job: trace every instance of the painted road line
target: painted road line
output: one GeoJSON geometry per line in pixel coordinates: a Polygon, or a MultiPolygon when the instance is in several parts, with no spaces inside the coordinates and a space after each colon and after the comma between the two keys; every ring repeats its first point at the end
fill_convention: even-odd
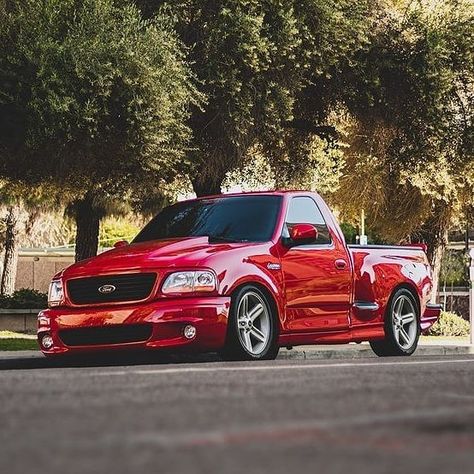
{"type": "MultiPolygon", "coordinates": [[[[123,373],[131,373],[145,375],[179,373],[202,372],[249,371],[264,371],[287,370],[302,370],[313,369],[336,368],[361,367],[378,367],[395,366],[418,365],[431,365],[442,364],[465,363],[474,363],[474,359],[461,359],[457,360],[423,361],[400,362],[346,363],[322,364],[308,364],[300,365],[296,364],[292,365],[287,364],[283,365],[259,366],[261,365],[251,366],[241,366],[233,367],[229,366],[223,367],[191,367],[181,368],[153,369],[143,369],[131,371],[123,371],[123,373]]],[[[111,371],[110,374],[115,373],[111,371]]]]}

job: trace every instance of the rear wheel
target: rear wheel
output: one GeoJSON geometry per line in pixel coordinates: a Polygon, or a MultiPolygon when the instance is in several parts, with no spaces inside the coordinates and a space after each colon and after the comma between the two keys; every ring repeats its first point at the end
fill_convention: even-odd
{"type": "Polygon", "coordinates": [[[370,342],[372,350],[379,356],[408,356],[414,353],[417,347],[420,335],[419,312],[416,302],[411,292],[406,289],[401,288],[392,295],[385,318],[385,339],[380,341],[374,341],[370,342]]]}
{"type": "Polygon", "coordinates": [[[231,308],[226,345],[222,353],[223,357],[229,360],[264,360],[275,359],[279,350],[277,343],[277,329],[276,316],[266,295],[257,287],[253,285],[246,285],[237,291],[232,298],[231,308]]]}

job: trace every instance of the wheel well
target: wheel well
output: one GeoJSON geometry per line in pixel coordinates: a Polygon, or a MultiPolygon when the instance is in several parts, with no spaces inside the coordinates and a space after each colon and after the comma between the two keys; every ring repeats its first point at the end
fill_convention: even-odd
{"type": "Polygon", "coordinates": [[[407,283],[402,283],[393,289],[392,294],[391,292],[390,299],[391,299],[396,291],[400,289],[405,289],[410,292],[413,297],[417,307],[419,316],[421,317],[421,305],[419,296],[415,287],[414,286],[407,283]]]}
{"type": "Polygon", "coordinates": [[[243,283],[238,286],[232,291],[231,296],[232,296],[243,287],[250,285],[254,286],[260,290],[266,297],[277,320],[278,331],[282,330],[281,329],[281,323],[280,316],[277,303],[273,295],[267,287],[261,283],[252,281],[247,282],[243,283]]]}

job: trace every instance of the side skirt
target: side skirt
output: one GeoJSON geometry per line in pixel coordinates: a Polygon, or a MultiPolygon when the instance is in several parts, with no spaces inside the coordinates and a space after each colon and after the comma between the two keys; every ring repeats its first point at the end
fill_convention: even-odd
{"type": "Polygon", "coordinates": [[[362,327],[356,327],[343,330],[319,332],[299,333],[291,333],[281,334],[278,342],[280,346],[312,345],[313,344],[345,344],[351,342],[358,342],[383,339],[385,336],[383,324],[379,323],[375,323],[372,325],[365,325],[362,327]]]}
{"type": "Polygon", "coordinates": [[[285,333],[280,335],[279,340],[279,346],[285,346],[307,345],[318,344],[345,344],[351,342],[357,342],[379,340],[385,337],[383,320],[373,321],[376,319],[380,309],[378,304],[374,302],[356,301],[353,305],[351,311],[351,321],[358,322],[346,329],[340,330],[310,332],[298,333],[285,333]]]}

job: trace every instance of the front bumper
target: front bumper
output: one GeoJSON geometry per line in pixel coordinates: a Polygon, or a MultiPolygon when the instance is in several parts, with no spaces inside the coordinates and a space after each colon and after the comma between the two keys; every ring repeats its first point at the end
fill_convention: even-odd
{"type": "Polygon", "coordinates": [[[189,298],[158,300],[148,303],[104,307],[72,308],[55,308],[42,311],[38,316],[38,338],[41,349],[45,355],[75,354],[102,351],[130,349],[160,349],[185,348],[198,351],[212,351],[224,347],[230,303],[230,297],[191,297],[189,298]],[[145,340],[105,344],[67,345],[61,338],[61,331],[87,328],[122,327],[128,325],[147,324],[151,326],[151,335],[145,340]],[[183,333],[184,327],[190,324],[196,327],[196,336],[188,340],[183,333]],[[52,337],[54,344],[50,349],[45,349],[40,342],[45,333],[52,337]]]}
{"type": "Polygon", "coordinates": [[[421,331],[424,332],[428,330],[438,319],[440,315],[442,309],[442,305],[438,304],[428,303],[422,316],[420,321],[421,331]]]}

